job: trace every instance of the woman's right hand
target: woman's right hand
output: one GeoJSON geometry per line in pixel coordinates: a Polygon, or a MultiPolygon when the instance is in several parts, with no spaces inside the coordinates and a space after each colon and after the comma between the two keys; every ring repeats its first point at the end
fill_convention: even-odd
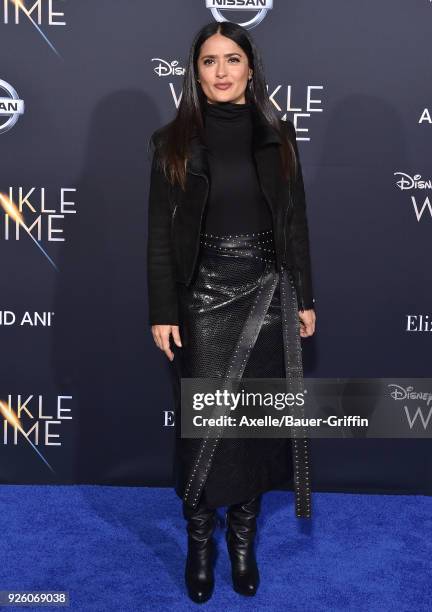
{"type": "Polygon", "coordinates": [[[155,342],[158,347],[163,350],[171,362],[174,358],[174,353],[171,351],[169,339],[171,333],[174,341],[177,346],[182,347],[179,331],[179,325],[158,325],[160,324],[151,326],[152,334],[155,342]]]}

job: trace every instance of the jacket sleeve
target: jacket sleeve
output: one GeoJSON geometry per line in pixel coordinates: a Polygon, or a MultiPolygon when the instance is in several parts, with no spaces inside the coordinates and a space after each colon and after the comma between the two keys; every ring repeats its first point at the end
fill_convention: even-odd
{"type": "Polygon", "coordinates": [[[294,147],[297,161],[297,176],[291,188],[293,203],[293,212],[291,217],[290,226],[288,230],[289,242],[294,260],[295,272],[294,278],[299,309],[304,310],[311,309],[315,307],[314,303],[309,242],[309,235],[306,208],[306,202],[301,163],[297,144],[295,127],[291,121],[287,120],[286,123],[289,133],[290,139],[294,147]]]}
{"type": "Polygon", "coordinates": [[[147,274],[149,315],[149,325],[157,324],[178,325],[178,297],[173,264],[171,232],[171,205],[169,196],[170,190],[170,183],[158,166],[157,153],[155,150],[152,158],[148,206],[147,274]]]}

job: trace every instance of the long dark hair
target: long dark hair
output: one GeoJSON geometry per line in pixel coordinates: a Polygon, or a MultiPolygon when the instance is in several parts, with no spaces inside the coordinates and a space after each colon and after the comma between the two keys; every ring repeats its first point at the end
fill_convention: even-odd
{"type": "Polygon", "coordinates": [[[287,179],[295,175],[297,169],[294,149],[290,141],[284,137],[279,124],[279,120],[269,99],[267,91],[261,55],[247,29],[233,22],[225,21],[223,22],[211,22],[200,29],[192,42],[184,78],[181,100],[175,118],[167,125],[157,151],[160,167],[171,184],[178,183],[184,191],[186,183],[186,165],[189,151],[188,147],[190,138],[197,133],[204,140],[203,106],[206,102],[206,97],[197,80],[198,75],[197,62],[201,47],[206,40],[215,33],[219,33],[229,38],[239,45],[248,57],[249,66],[253,71],[252,79],[246,88],[245,95],[246,102],[252,102],[258,111],[262,113],[267,121],[278,133],[281,137],[282,144],[280,148],[283,173],[287,179]]]}

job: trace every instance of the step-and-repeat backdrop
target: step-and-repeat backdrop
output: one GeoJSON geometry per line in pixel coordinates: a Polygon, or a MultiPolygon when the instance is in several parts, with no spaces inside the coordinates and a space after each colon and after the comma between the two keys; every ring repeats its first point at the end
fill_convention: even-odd
{"type": "MultiPolygon", "coordinates": [[[[431,84],[432,4],[429,0],[393,0],[350,2],[343,0],[122,0],[0,0],[0,483],[85,483],[149,485],[172,485],[174,424],[168,359],[154,346],[147,320],[146,251],[149,174],[148,138],[155,129],[171,119],[180,100],[186,59],[193,36],[209,20],[231,20],[248,28],[263,53],[269,97],[279,116],[295,122],[306,187],[317,314],[317,334],[302,343],[307,377],[427,377],[431,375],[432,290],[430,265],[432,217],[432,88],[431,84]]],[[[431,492],[430,440],[348,440],[313,440],[314,489],[348,491],[431,492]]]]}

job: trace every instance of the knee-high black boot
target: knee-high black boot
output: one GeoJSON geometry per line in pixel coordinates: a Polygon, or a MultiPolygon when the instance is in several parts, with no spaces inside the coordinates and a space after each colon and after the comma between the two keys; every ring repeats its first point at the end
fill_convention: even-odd
{"type": "Polygon", "coordinates": [[[183,501],[183,516],[187,520],[188,548],[185,570],[185,580],[189,596],[195,603],[202,603],[211,598],[214,587],[214,563],[216,550],[213,534],[216,523],[216,509],[208,509],[203,498],[195,509],[187,505],[183,501]]]}
{"type": "Polygon", "coordinates": [[[245,595],[255,595],[259,584],[259,573],[254,550],[254,543],[257,526],[257,518],[260,510],[262,494],[261,494],[245,502],[229,506],[226,515],[226,521],[227,525],[226,538],[227,546],[231,562],[233,587],[236,592],[245,595]]]}

